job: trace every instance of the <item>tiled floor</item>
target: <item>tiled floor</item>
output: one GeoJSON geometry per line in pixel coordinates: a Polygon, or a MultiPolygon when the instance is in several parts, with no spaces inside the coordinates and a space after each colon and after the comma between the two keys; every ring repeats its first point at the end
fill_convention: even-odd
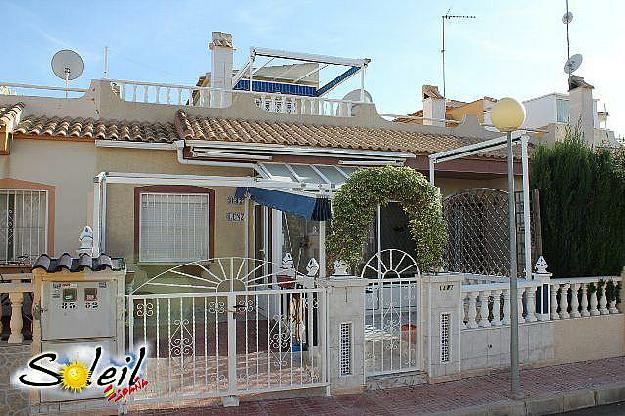
{"type": "MultiPolygon", "coordinates": [[[[147,410],[131,413],[137,416],[166,415],[173,414],[177,416],[196,415],[247,415],[252,416],[285,415],[291,416],[310,415],[328,416],[333,415],[358,415],[385,416],[414,415],[448,411],[505,400],[509,400],[509,373],[504,372],[497,374],[432,385],[420,385],[415,387],[373,391],[362,394],[331,397],[316,397],[255,401],[242,401],[239,407],[224,408],[219,404],[208,404],[203,407],[193,407],[170,409],[147,410]]],[[[526,395],[539,396],[616,384],[625,384],[625,357],[597,361],[562,365],[537,369],[522,370],[521,375],[523,389],[526,395]]]]}

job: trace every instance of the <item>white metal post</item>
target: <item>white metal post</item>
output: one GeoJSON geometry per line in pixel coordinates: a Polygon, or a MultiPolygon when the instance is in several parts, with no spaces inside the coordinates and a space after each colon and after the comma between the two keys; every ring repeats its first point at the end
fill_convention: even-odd
{"type": "Polygon", "coordinates": [[[435,174],[434,170],[435,166],[435,159],[431,157],[429,157],[429,177],[430,185],[434,186],[435,178],[435,174]]]}
{"type": "Polygon", "coordinates": [[[106,177],[103,177],[101,183],[101,193],[100,206],[101,204],[100,221],[101,226],[100,233],[100,242],[99,251],[105,254],[106,250],[106,231],[107,209],[107,186],[106,177]]]}
{"type": "Polygon", "coordinates": [[[92,229],[93,233],[93,248],[92,255],[97,257],[100,253],[100,197],[101,193],[100,178],[100,174],[94,178],[93,211],[93,225],[92,229]]]}
{"type": "Polygon", "coordinates": [[[227,310],[228,346],[228,398],[223,401],[224,405],[229,406],[238,405],[237,390],[237,356],[236,333],[236,320],[235,316],[236,310],[236,295],[229,293],[227,299],[227,310]]]}
{"type": "Polygon", "coordinates": [[[521,139],[522,161],[522,176],[523,188],[522,192],[523,200],[524,235],[525,265],[525,271],[526,279],[528,280],[532,279],[531,239],[531,224],[530,201],[529,169],[528,154],[528,136],[524,135],[521,139]]]}
{"type": "Polygon", "coordinates": [[[360,101],[363,102],[364,102],[365,98],[365,79],[366,65],[363,65],[361,69],[361,92],[360,101]]]}
{"type": "Polygon", "coordinates": [[[320,221],[319,224],[319,278],[325,278],[326,276],[326,221],[320,221]]]}

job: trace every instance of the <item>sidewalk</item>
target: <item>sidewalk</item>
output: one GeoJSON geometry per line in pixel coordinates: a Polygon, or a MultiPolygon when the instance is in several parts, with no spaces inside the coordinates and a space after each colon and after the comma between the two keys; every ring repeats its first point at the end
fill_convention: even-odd
{"type": "Polygon", "coordinates": [[[286,415],[290,416],[369,415],[373,416],[437,414],[444,415],[504,415],[547,414],[625,400],[625,357],[562,365],[521,371],[521,380],[526,399],[522,401],[512,401],[509,396],[509,372],[432,385],[427,384],[411,387],[372,391],[361,394],[330,397],[317,397],[241,402],[240,407],[224,408],[219,405],[197,408],[149,410],[130,414],[143,416],[176,414],[176,416],[199,415],[242,415],[251,416],[286,415]]]}

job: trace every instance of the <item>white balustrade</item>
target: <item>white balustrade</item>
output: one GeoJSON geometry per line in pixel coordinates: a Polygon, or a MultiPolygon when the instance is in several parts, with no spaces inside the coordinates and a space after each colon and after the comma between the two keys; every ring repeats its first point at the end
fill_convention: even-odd
{"type": "Polygon", "coordinates": [[[504,315],[502,321],[502,325],[510,325],[510,293],[508,289],[503,289],[503,303],[504,301],[503,309],[503,313],[504,315]]]}
{"type": "Polygon", "coordinates": [[[570,317],[573,318],[577,318],[581,317],[581,312],[580,314],[579,307],[578,294],[579,284],[575,283],[570,284],[571,292],[571,304],[570,302],[571,310],[570,317]]]}
{"type": "Polygon", "coordinates": [[[589,317],[590,313],[588,309],[589,305],[588,296],[588,287],[586,284],[582,284],[581,309],[581,313],[580,313],[582,317],[589,317]]]}
{"type": "MultiPolygon", "coordinates": [[[[597,277],[562,279],[532,280],[518,279],[517,301],[520,324],[539,322],[552,320],[571,319],[620,313],[617,307],[617,291],[622,278],[616,276],[612,277],[597,277]],[[544,305],[545,297],[549,297],[549,305],[544,305]],[[542,293],[548,288],[550,293],[542,293]],[[609,290],[608,281],[613,289],[609,290]],[[541,300],[537,305],[537,298],[541,300]]],[[[506,277],[466,274],[462,287],[463,329],[475,329],[510,325],[510,300],[509,283],[506,277]]]]}
{"type": "Polygon", "coordinates": [[[559,312],[561,320],[562,319],[568,319],[570,316],[568,312],[568,290],[570,286],[569,284],[563,284],[562,286],[561,284],[560,301],[559,306],[560,312],[559,312]]]}
{"type": "Polygon", "coordinates": [[[529,286],[525,288],[526,304],[526,313],[525,322],[536,322],[537,318],[535,313],[536,307],[536,286],[529,286]]]}
{"type": "Polygon", "coordinates": [[[502,290],[495,290],[491,293],[493,293],[493,304],[492,311],[493,319],[491,322],[491,326],[502,326],[501,315],[501,300],[502,290]]]}
{"type": "MultiPolygon", "coordinates": [[[[463,308],[466,316],[462,327],[468,329],[495,327],[510,324],[510,300],[509,283],[480,283],[462,286],[463,298],[463,308]]],[[[532,281],[519,280],[519,289],[516,301],[518,305],[520,323],[537,321],[536,312],[536,292],[539,284],[532,281]]]]}
{"type": "Polygon", "coordinates": [[[343,117],[351,117],[353,106],[355,102],[321,97],[306,97],[288,94],[261,92],[242,90],[228,90],[210,87],[189,86],[172,84],[166,84],[125,80],[111,80],[111,86],[119,95],[123,101],[173,105],[180,105],[209,108],[222,108],[228,106],[232,95],[250,95],[258,107],[263,111],[287,114],[304,114],[343,117]]]}
{"type": "Polygon", "coordinates": [[[617,304],[616,293],[611,294],[608,299],[608,282],[612,282],[616,291],[617,285],[621,282],[622,278],[618,276],[611,276],[609,277],[587,277],[564,279],[553,279],[550,281],[551,295],[551,319],[564,319],[596,316],[614,314],[620,313],[616,305],[617,304]],[[557,300],[557,294],[560,289],[560,297],[559,304],[556,304],[557,300]],[[571,291],[571,297],[569,303],[568,294],[569,287],[571,291]],[[570,307],[570,313],[567,311],[570,307]]]}
{"type": "Polygon", "coordinates": [[[518,320],[520,324],[525,323],[524,312],[524,307],[523,294],[524,290],[520,288],[517,292],[517,296],[518,314],[518,320]]]}
{"type": "MultiPolygon", "coordinates": [[[[12,283],[0,283],[0,293],[7,293],[8,295],[11,306],[11,314],[9,324],[9,333],[8,343],[15,344],[24,342],[24,338],[22,332],[24,326],[23,319],[22,310],[24,298],[24,293],[32,292],[32,283],[23,283],[22,280],[29,280],[32,276],[29,274],[13,274],[11,275],[5,275],[4,278],[10,279],[12,283]]],[[[2,315],[2,310],[0,307],[0,319],[2,315]]]]}
{"type": "Polygon", "coordinates": [[[491,325],[489,318],[489,304],[490,290],[484,290],[479,292],[480,294],[480,316],[479,327],[490,327],[491,325]]]}
{"type": "Polygon", "coordinates": [[[476,320],[477,311],[476,308],[476,302],[477,292],[467,292],[468,300],[468,306],[467,321],[466,328],[473,329],[478,327],[476,320]]]}

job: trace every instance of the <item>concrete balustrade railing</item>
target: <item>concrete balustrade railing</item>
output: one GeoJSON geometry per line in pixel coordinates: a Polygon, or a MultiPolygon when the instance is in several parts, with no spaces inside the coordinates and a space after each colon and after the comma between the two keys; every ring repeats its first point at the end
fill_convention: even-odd
{"type": "MultiPolygon", "coordinates": [[[[615,314],[621,313],[617,307],[619,286],[622,277],[612,276],[610,277],[591,277],[560,279],[541,279],[531,280],[519,279],[517,298],[519,314],[519,323],[579,318],[615,314]],[[608,282],[612,282],[614,290],[608,294],[608,282]]],[[[508,279],[493,276],[465,275],[465,283],[461,289],[461,298],[463,314],[463,329],[472,329],[506,325],[510,323],[510,296],[508,279]]]]}
{"type": "Polygon", "coordinates": [[[259,109],[269,112],[292,114],[301,114],[346,117],[352,116],[352,109],[355,102],[328,98],[242,90],[229,90],[210,87],[205,87],[126,80],[110,80],[112,90],[124,101],[210,108],[223,108],[230,105],[233,95],[250,95],[259,109]]]}
{"type": "MultiPolygon", "coordinates": [[[[510,325],[510,304],[511,300],[508,283],[480,283],[478,284],[463,285],[461,289],[462,306],[464,311],[463,328],[468,329],[483,328],[506,325],[510,325]]],[[[527,281],[519,279],[517,297],[516,301],[518,305],[520,323],[533,322],[544,320],[544,314],[537,313],[536,302],[536,294],[542,284],[536,281],[527,281]]]]}
{"type": "Polygon", "coordinates": [[[615,314],[621,313],[617,307],[617,298],[618,284],[622,281],[622,277],[618,276],[611,276],[607,277],[589,277],[558,279],[552,279],[550,282],[550,293],[551,301],[550,316],[551,320],[570,319],[615,314]],[[614,289],[613,293],[607,294],[608,281],[613,283],[614,289]]]}
{"type": "MultiPolygon", "coordinates": [[[[2,276],[5,282],[0,283],[0,294],[8,294],[8,298],[10,303],[10,310],[9,333],[8,343],[13,344],[23,343],[24,339],[22,332],[24,325],[22,311],[24,300],[24,294],[33,292],[32,282],[31,284],[32,274],[11,274],[2,276]]],[[[4,308],[0,306],[0,319],[2,316],[4,308]]],[[[6,331],[2,326],[2,334],[6,331]]]]}

